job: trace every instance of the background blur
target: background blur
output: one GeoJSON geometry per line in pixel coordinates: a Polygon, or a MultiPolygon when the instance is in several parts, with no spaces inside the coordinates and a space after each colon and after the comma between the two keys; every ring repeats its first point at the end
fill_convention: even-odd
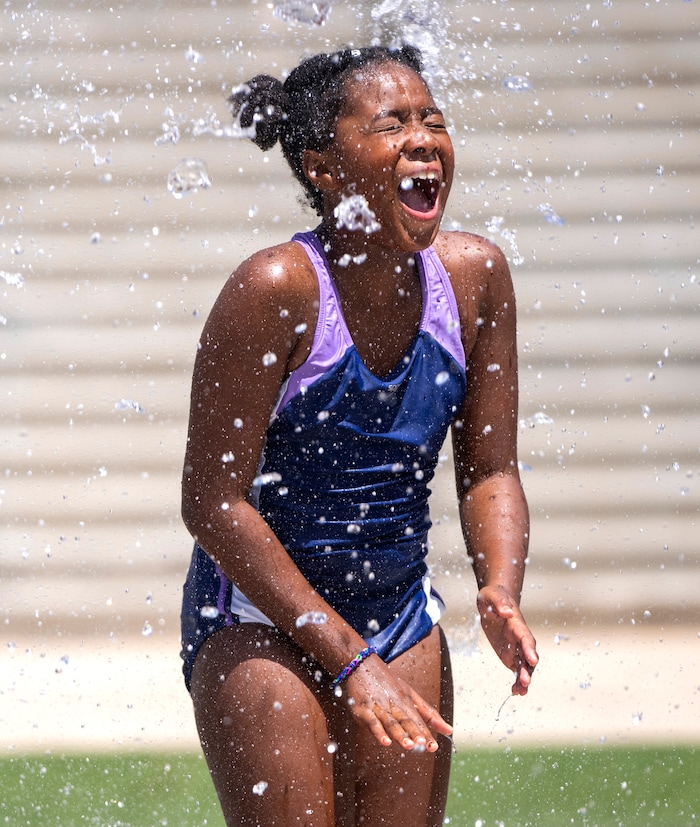
{"type": "Polygon", "coordinates": [[[434,487],[432,564],[435,582],[450,606],[445,623],[454,645],[458,695],[457,738],[476,743],[700,741],[700,557],[698,550],[700,413],[698,409],[698,213],[700,173],[700,45],[697,1],[565,0],[556,3],[359,0],[342,5],[256,2],[61,3],[6,0],[0,13],[0,411],[0,728],[4,750],[189,748],[197,744],[188,700],[178,672],[178,603],[192,545],[179,518],[179,486],[192,362],[204,318],[228,274],[247,254],[315,224],[276,148],[266,155],[233,135],[225,99],[232,88],[262,70],[280,76],[307,54],[402,36],[423,47],[433,87],[452,125],[458,169],[445,226],[483,233],[501,245],[510,260],[518,298],[521,365],[521,461],[532,514],[531,560],[522,604],[537,636],[542,659],[530,696],[506,703],[511,680],[474,627],[474,585],[465,558],[455,509],[448,448],[434,487]]]}

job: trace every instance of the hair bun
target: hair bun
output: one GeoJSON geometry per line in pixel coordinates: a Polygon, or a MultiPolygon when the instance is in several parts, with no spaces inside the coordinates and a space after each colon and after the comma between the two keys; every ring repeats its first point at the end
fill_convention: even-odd
{"type": "Polygon", "coordinates": [[[233,90],[228,100],[234,117],[243,130],[255,126],[255,136],[250,139],[264,151],[273,147],[279,138],[284,123],[287,119],[288,99],[281,82],[272,76],[262,74],[255,77],[233,90]]]}

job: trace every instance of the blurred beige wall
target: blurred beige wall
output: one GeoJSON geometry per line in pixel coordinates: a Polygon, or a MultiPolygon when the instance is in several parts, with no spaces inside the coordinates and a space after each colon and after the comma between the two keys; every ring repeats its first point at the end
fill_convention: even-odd
{"type": "MultiPolygon", "coordinates": [[[[696,628],[700,620],[698,543],[698,238],[700,82],[697,4],[691,2],[429,3],[337,4],[322,27],[280,21],[269,2],[156,3],[136,8],[105,4],[8,3],[0,17],[4,45],[0,58],[0,399],[0,609],[2,648],[43,647],[54,641],[147,641],[175,651],[179,600],[191,543],[179,519],[179,477],[184,445],[191,365],[204,318],[227,275],[249,253],[315,224],[276,149],[265,156],[247,142],[226,137],[229,89],[261,70],[280,75],[306,54],[404,33],[424,45],[437,92],[453,125],[459,168],[445,225],[487,234],[502,246],[511,262],[518,300],[521,371],[521,461],[532,513],[531,559],[523,604],[543,639],[611,627],[696,628]],[[178,199],[167,189],[168,176],[185,157],[204,160],[212,185],[178,199]]],[[[458,528],[447,448],[434,488],[432,562],[436,584],[448,600],[447,626],[471,630],[475,594],[458,528]]]]}

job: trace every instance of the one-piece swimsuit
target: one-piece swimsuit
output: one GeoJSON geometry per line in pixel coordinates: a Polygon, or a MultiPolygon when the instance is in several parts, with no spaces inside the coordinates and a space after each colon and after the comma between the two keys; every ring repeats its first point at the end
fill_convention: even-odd
{"type": "MultiPolygon", "coordinates": [[[[312,586],[388,663],[428,634],[445,608],[429,581],[425,559],[428,549],[430,485],[448,429],[460,410],[466,391],[466,370],[457,307],[449,278],[433,247],[415,254],[422,292],[422,314],[413,343],[390,374],[379,377],[367,368],[352,341],[322,245],[311,231],[293,237],[306,252],[319,280],[319,311],[311,352],[303,364],[291,373],[281,389],[268,428],[264,449],[251,500],[312,586]]],[[[188,688],[196,652],[208,637],[225,626],[249,621],[273,625],[196,543],[184,589],[182,613],[182,646],[183,670],[188,688]]],[[[302,606],[298,623],[307,621],[302,606]]],[[[313,616],[310,622],[322,622],[323,617],[313,616]]]]}

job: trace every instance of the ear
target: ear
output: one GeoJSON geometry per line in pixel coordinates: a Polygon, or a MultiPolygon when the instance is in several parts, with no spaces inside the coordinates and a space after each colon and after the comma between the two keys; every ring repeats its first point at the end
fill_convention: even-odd
{"type": "Polygon", "coordinates": [[[324,193],[332,193],[338,191],[341,186],[339,179],[325,152],[320,152],[313,150],[304,150],[302,157],[302,165],[303,171],[306,177],[314,187],[324,193]]]}

